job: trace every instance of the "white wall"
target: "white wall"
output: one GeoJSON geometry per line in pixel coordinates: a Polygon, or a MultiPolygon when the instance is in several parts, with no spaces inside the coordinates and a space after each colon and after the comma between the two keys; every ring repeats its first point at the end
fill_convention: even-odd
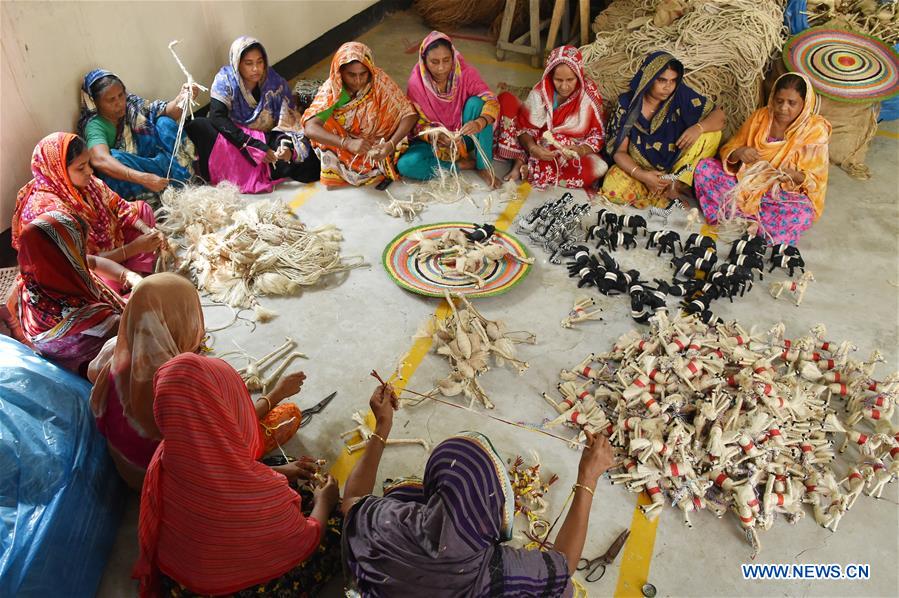
{"type": "MultiPolygon", "coordinates": [[[[0,231],[9,227],[17,190],[31,178],[29,163],[34,145],[46,134],[60,130],[73,130],[77,119],[80,87],[83,75],[94,67],[107,68],[122,77],[130,91],[151,99],[172,98],[185,80],[166,46],[173,39],[181,40],[176,49],[181,59],[197,81],[209,86],[217,70],[226,63],[229,46],[238,35],[247,34],[260,38],[273,64],[375,3],[377,0],[320,0],[164,2],[143,1],[91,2],[72,1],[36,2],[0,1],[2,58],[0,66],[0,231]]],[[[201,103],[207,103],[209,97],[200,97],[201,103]]]]}

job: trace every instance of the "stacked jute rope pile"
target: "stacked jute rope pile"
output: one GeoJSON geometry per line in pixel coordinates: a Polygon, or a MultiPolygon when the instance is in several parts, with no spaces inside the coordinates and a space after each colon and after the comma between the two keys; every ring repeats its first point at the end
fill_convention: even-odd
{"type": "Polygon", "coordinates": [[[595,20],[596,41],[582,48],[587,73],[595,80],[606,102],[613,102],[624,91],[646,55],[655,50],[668,51],[684,63],[687,73],[685,79],[694,89],[708,96],[726,112],[728,118],[724,133],[725,137],[731,135],[758,106],[762,98],[762,81],[770,61],[778,55],[785,41],[782,3],[777,0],[691,0],[678,2],[680,9],[672,13],[670,0],[616,0],[595,20]],[[674,18],[673,22],[663,26],[656,25],[674,18]],[[685,11],[681,17],[676,16],[680,10],[685,11]]]}

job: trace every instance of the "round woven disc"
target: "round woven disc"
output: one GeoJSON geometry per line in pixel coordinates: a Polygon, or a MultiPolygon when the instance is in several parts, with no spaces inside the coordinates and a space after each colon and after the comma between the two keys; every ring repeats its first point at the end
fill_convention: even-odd
{"type": "Polygon", "coordinates": [[[852,32],[815,26],[792,37],[784,47],[784,62],[789,70],[804,74],[809,77],[818,93],[836,100],[854,102],[879,102],[899,94],[899,55],[880,40],[852,32]]]}
{"type": "MultiPolygon", "coordinates": [[[[474,228],[471,223],[459,222],[445,222],[414,227],[401,233],[387,245],[383,253],[382,261],[388,274],[402,288],[418,294],[434,297],[443,297],[445,289],[471,297],[493,296],[506,292],[523,279],[531,267],[507,256],[503,261],[489,264],[485,261],[476,273],[485,281],[479,288],[475,279],[457,274],[452,270],[452,263],[441,263],[441,258],[434,256],[422,259],[408,253],[415,246],[411,236],[418,231],[427,238],[438,238],[448,230],[462,228],[469,231],[474,228]]],[[[524,245],[510,234],[497,230],[491,238],[491,242],[501,244],[510,252],[521,257],[528,257],[528,252],[524,245]]]]}

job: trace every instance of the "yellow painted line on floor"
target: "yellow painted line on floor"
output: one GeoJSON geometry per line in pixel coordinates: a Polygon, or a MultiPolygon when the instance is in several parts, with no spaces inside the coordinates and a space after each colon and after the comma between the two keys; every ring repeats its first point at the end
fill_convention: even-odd
{"type": "Polygon", "coordinates": [[[650,522],[638,507],[652,503],[647,494],[643,492],[638,495],[637,504],[634,511],[630,528],[630,534],[627,541],[624,545],[616,588],[614,594],[615,598],[629,598],[642,596],[642,587],[648,580],[649,571],[651,562],[659,519],[650,522]]]}
{"type": "Polygon", "coordinates": [[[703,235],[708,236],[712,238],[717,240],[718,236],[717,229],[716,225],[703,224],[701,227],[700,232],[703,235]]]}
{"type": "Polygon", "coordinates": [[[317,183],[313,183],[311,184],[307,184],[304,188],[300,189],[291,201],[288,206],[292,209],[297,209],[303,205],[313,196],[323,189],[317,183]]]}
{"type": "MultiPolygon", "coordinates": [[[[416,339],[412,346],[406,353],[401,362],[399,380],[392,377],[389,381],[399,393],[404,388],[427,354],[431,349],[433,342],[430,337],[416,339]]],[[[531,191],[531,186],[527,183],[523,183],[518,188],[518,198],[510,202],[498,218],[495,224],[497,229],[504,230],[510,225],[521,208],[531,191]]],[[[330,473],[342,486],[356,462],[361,458],[363,451],[352,453],[343,450],[332,466],[330,473]]],[[[433,316],[440,320],[446,319],[451,313],[451,309],[445,300],[441,300],[433,316]]],[[[372,430],[375,425],[374,415],[369,411],[366,417],[366,422],[372,430]]],[[[386,372],[378,372],[385,376],[386,372]]],[[[350,441],[358,441],[357,437],[350,441]]]]}
{"type": "Polygon", "coordinates": [[[882,130],[878,130],[876,133],[877,136],[886,137],[892,139],[899,139],[899,133],[890,131],[882,130]]]}

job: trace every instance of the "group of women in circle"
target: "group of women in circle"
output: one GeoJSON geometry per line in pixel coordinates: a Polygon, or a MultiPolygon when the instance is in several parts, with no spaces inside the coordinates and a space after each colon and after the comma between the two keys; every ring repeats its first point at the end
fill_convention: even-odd
{"type": "Polygon", "coordinates": [[[789,73],[777,79],[766,105],[757,110],[723,146],[724,112],[686,84],[683,64],[665,51],[649,54],[608,116],[595,83],[586,76],[580,50],[566,46],[551,51],[542,77],[523,101],[508,92],[495,95],[446,35],[434,31],[423,40],[405,92],[375,65],[371,49],[357,41],[343,44],[333,58],[329,76],[302,114],[286,81],[272,67],[260,41],[239,37],[213,83],[208,115],[187,120],[184,141],[177,132],[188,88],[171,101],[149,101],[130,93],[117,75],[97,68],[84,78],[78,134],[52,133],[39,142],[32,156],[33,178],[18,194],[12,232],[21,270],[8,306],[17,321],[19,338],[56,363],[89,378],[95,384],[90,404],[118,471],[131,486],[141,490],[140,557],[134,572],[145,595],[238,594],[300,595],[313,592],[344,565],[362,595],[390,595],[412,590],[440,595],[571,594],[570,575],[583,547],[590,502],[599,476],[611,463],[608,442],[593,438],[583,453],[571,510],[550,551],[515,551],[501,545],[510,537],[512,496],[504,465],[485,438],[475,433],[453,437],[434,449],[422,480],[391,484],[382,499],[371,496],[383,444],[390,432],[395,396],[388,385],[377,388],[370,403],[379,425],[346,485],[340,510],[338,485],[332,478],[303,498],[288,485],[312,476],[312,465],[304,460],[268,468],[257,459],[295,434],[301,415],[295,404],[281,402],[301,389],[303,374],[288,376],[255,404],[237,373],[227,363],[203,355],[204,323],[197,290],[174,274],[150,274],[163,240],[146,199],[174,183],[231,181],[244,193],[266,193],[283,180],[320,181],[329,188],[431,178],[438,166],[475,170],[490,187],[500,184],[492,170],[495,157],[511,161],[506,180],[524,179],[537,188],[561,186],[599,192],[609,200],[634,206],[667,205],[671,200],[696,201],[711,224],[726,210],[752,220],[774,241],[794,243],[823,211],[830,126],[817,112],[817,97],[806,77],[789,73]]]}

